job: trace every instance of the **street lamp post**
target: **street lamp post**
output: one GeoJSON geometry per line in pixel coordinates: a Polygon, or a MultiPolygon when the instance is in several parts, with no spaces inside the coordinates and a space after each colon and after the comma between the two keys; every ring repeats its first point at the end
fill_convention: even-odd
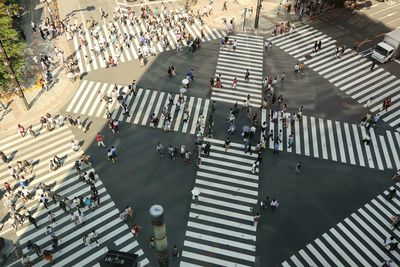
{"type": "Polygon", "coordinates": [[[151,221],[153,225],[154,231],[155,244],[157,252],[158,261],[160,267],[169,267],[168,250],[168,244],[167,239],[166,228],[164,218],[164,208],[160,205],[153,205],[149,211],[151,217],[151,221]]]}
{"type": "Polygon", "coordinates": [[[244,7],[242,11],[243,21],[243,32],[245,29],[246,16],[247,12],[247,7],[244,7]]]}
{"type": "Polygon", "coordinates": [[[259,22],[260,11],[261,9],[262,4],[262,0],[258,0],[257,3],[256,11],[255,20],[254,28],[258,28],[259,22]]]}
{"type": "Polygon", "coordinates": [[[11,79],[14,86],[15,86],[15,90],[22,101],[24,105],[25,110],[29,110],[29,105],[26,99],[18,80],[10,62],[7,55],[2,43],[0,39],[0,53],[4,61],[4,65],[5,65],[8,71],[10,78],[11,79]]]}

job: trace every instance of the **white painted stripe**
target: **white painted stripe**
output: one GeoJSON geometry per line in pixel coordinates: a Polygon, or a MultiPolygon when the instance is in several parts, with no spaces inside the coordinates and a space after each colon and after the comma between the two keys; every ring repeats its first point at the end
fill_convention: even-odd
{"type": "Polygon", "coordinates": [[[81,97],[80,98],[79,102],[78,102],[73,111],[75,113],[79,113],[79,111],[86,98],[92,87],[94,83],[93,81],[90,81],[88,85],[85,89],[81,97]]]}
{"type": "MultiPolygon", "coordinates": [[[[103,117],[105,112],[104,113],[103,110],[105,111],[106,106],[108,106],[108,102],[103,100],[100,105],[99,109],[97,110],[96,117],[103,117]]],[[[105,94],[108,96],[110,96],[113,88],[113,85],[111,84],[107,84],[105,85],[109,87],[105,89],[105,94]]],[[[111,110],[110,111],[111,113],[111,110]]]]}
{"type": "MultiPolygon", "coordinates": [[[[197,101],[195,108],[195,112],[193,117],[192,119],[192,123],[191,127],[190,134],[194,134],[196,130],[197,122],[199,117],[201,105],[202,103],[202,99],[200,98],[198,98],[197,101]]],[[[204,118],[204,122],[206,119],[208,118],[204,118]]]]}
{"type": "MultiPolygon", "coordinates": [[[[322,266],[326,267],[330,267],[331,266],[318,251],[314,248],[312,244],[308,244],[306,247],[308,248],[312,255],[313,254],[315,256],[322,265],[322,266]]],[[[317,266],[316,263],[315,266],[317,266]]]]}
{"type": "Polygon", "coordinates": [[[286,261],[282,263],[282,266],[285,267],[291,267],[286,261]]]}
{"type": "MultiPolygon", "coordinates": [[[[200,205],[191,204],[191,209],[196,209],[194,210],[200,211],[217,214],[220,215],[248,221],[251,222],[253,222],[253,216],[251,216],[235,212],[229,211],[211,207],[200,205]]],[[[201,202],[201,196],[199,199],[200,199],[201,202]]]]}
{"type": "Polygon", "coordinates": [[[243,231],[245,230],[253,232],[256,230],[253,225],[246,224],[240,223],[236,221],[228,220],[202,214],[196,213],[191,211],[188,216],[193,219],[206,221],[209,222],[231,227],[234,227],[238,229],[238,231],[243,231]]]}
{"type": "Polygon", "coordinates": [[[88,113],[89,116],[92,116],[97,106],[101,103],[100,100],[102,95],[104,95],[106,88],[108,84],[104,83],[100,89],[100,90],[94,92],[95,96],[91,104],[92,104],[90,109],[88,113]]]}
{"type": "Polygon", "coordinates": [[[360,166],[361,166],[365,167],[365,163],[363,154],[360,142],[360,138],[358,132],[358,127],[354,124],[352,124],[354,139],[355,139],[355,143],[360,166]]]}
{"type": "Polygon", "coordinates": [[[204,188],[199,188],[200,192],[204,194],[212,195],[227,199],[249,203],[257,203],[257,199],[255,198],[244,197],[237,194],[226,193],[219,191],[212,190],[204,188]]]}
{"type": "Polygon", "coordinates": [[[189,220],[187,226],[205,231],[212,232],[229,236],[236,238],[240,238],[249,241],[255,242],[256,240],[256,236],[254,235],[247,234],[237,231],[233,231],[218,227],[214,227],[214,226],[197,223],[189,220]]]}
{"type": "Polygon", "coordinates": [[[340,122],[336,121],[335,122],[336,127],[336,131],[338,142],[340,155],[341,161],[342,163],[346,163],[346,157],[345,153],[343,140],[341,126],[340,127],[340,122]]]}
{"type": "Polygon", "coordinates": [[[96,83],[93,89],[91,89],[91,93],[89,97],[85,102],[86,102],[85,106],[83,108],[80,113],[82,114],[86,114],[86,112],[90,105],[94,103],[91,102],[93,102],[93,98],[97,95],[98,90],[101,84],[102,83],[96,83]]]}
{"type": "Polygon", "coordinates": [[[141,99],[141,104],[138,109],[134,120],[133,122],[134,124],[138,124],[143,111],[146,105],[147,99],[149,95],[150,91],[151,90],[146,90],[142,100],[141,99]]]}
{"type": "Polygon", "coordinates": [[[321,142],[321,146],[323,157],[324,159],[328,159],[327,146],[326,142],[325,131],[324,120],[321,118],[320,117],[318,122],[319,126],[321,142]]]}
{"type": "MultiPolygon", "coordinates": [[[[315,241],[315,242],[328,257],[329,258],[332,260],[337,267],[344,267],[344,266],[328,248],[322,243],[320,239],[317,238],[315,241]]],[[[329,265],[325,265],[323,266],[327,266],[329,265]]]]}
{"type": "Polygon", "coordinates": [[[391,148],[391,153],[394,159],[394,160],[396,167],[397,170],[400,169],[400,162],[396,147],[393,139],[392,132],[387,130],[386,131],[386,135],[388,139],[389,143],[389,147],[391,148]]]}
{"type": "Polygon", "coordinates": [[[295,120],[295,140],[296,150],[296,154],[301,154],[301,139],[300,139],[301,137],[299,121],[297,120],[295,120]]]}
{"type": "MultiPolygon", "coordinates": [[[[351,136],[348,123],[344,123],[344,128],[346,137],[346,141],[348,149],[348,151],[350,159],[350,163],[353,165],[355,165],[355,158],[353,148],[351,137],[351,136]]],[[[356,142],[358,141],[357,139],[356,142]]]]}
{"type": "Polygon", "coordinates": [[[384,136],[381,136],[380,134],[379,139],[380,137],[380,142],[382,147],[383,153],[385,160],[387,168],[392,169],[393,169],[393,168],[389,154],[389,152],[387,148],[386,143],[384,136]]]}
{"type": "MultiPolygon", "coordinates": [[[[287,127],[286,134],[287,148],[287,152],[292,152],[292,148],[293,146],[289,148],[288,143],[290,133],[291,135],[292,133],[290,118],[291,114],[289,113],[285,114],[290,117],[287,120],[287,127]]],[[[296,144],[296,139],[294,135],[293,136],[296,144]]]]}
{"type": "Polygon", "coordinates": [[[137,106],[142,93],[144,91],[141,87],[138,91],[132,106],[130,109],[130,113],[131,112],[129,117],[128,117],[126,121],[129,122],[131,122],[131,120],[133,117],[135,113],[136,106],[137,106]]]}
{"type": "Polygon", "coordinates": [[[310,156],[310,146],[308,133],[308,129],[307,116],[302,116],[303,127],[304,141],[304,152],[306,156],[310,156]]]}
{"type": "Polygon", "coordinates": [[[228,155],[226,154],[228,153],[219,153],[212,151],[210,153],[210,158],[214,158],[215,157],[224,159],[233,161],[237,161],[239,163],[250,164],[250,165],[255,161],[252,159],[228,155]]]}
{"type": "MultiPolygon", "coordinates": [[[[370,168],[375,168],[374,165],[370,148],[370,146],[366,144],[364,144],[364,146],[367,156],[368,164],[370,168]]],[[[362,135],[361,133],[362,138],[366,137],[367,134],[366,133],[365,127],[360,127],[361,131],[362,135]]]]}
{"type": "Polygon", "coordinates": [[[145,113],[141,124],[144,125],[146,125],[149,118],[150,113],[154,103],[156,97],[158,93],[157,91],[153,91],[153,93],[151,97],[147,108],[145,113]]]}
{"type": "Polygon", "coordinates": [[[193,248],[210,252],[222,255],[239,259],[246,261],[253,262],[255,261],[255,257],[253,256],[228,250],[215,247],[216,246],[210,246],[185,240],[184,242],[184,246],[193,248]]]}
{"type": "Polygon", "coordinates": [[[250,170],[248,169],[252,167],[250,166],[246,166],[242,164],[233,163],[225,161],[213,159],[208,157],[204,157],[202,160],[202,162],[207,162],[212,163],[216,165],[220,165],[226,167],[230,167],[241,170],[248,171],[250,170]]]}
{"type": "MultiPolygon", "coordinates": [[[[186,251],[184,251],[183,250],[181,258],[191,258],[200,261],[207,262],[213,264],[217,264],[222,266],[226,266],[245,267],[251,267],[248,265],[238,264],[235,262],[230,262],[225,260],[219,259],[215,257],[211,257],[200,254],[190,252],[186,251]]],[[[188,265],[186,265],[181,265],[181,267],[184,267],[188,265]]]]}
{"type": "Polygon", "coordinates": [[[298,259],[295,255],[291,256],[290,258],[293,262],[295,265],[295,266],[300,267],[304,267],[304,266],[298,259]]]}
{"type": "Polygon", "coordinates": [[[247,186],[251,187],[258,188],[258,184],[256,183],[245,181],[238,179],[236,179],[230,178],[226,176],[222,176],[210,173],[199,171],[197,172],[197,176],[204,177],[202,178],[212,179],[220,181],[238,184],[243,186],[247,186]]]}
{"type": "Polygon", "coordinates": [[[255,252],[256,248],[255,249],[255,244],[251,245],[245,243],[239,242],[234,241],[222,238],[216,237],[210,235],[202,234],[191,231],[186,231],[186,237],[189,237],[201,240],[219,244],[226,245],[230,247],[234,247],[255,252]]]}
{"type": "MultiPolygon", "coordinates": [[[[338,226],[349,239],[352,240],[353,244],[354,244],[364,252],[368,252],[364,254],[368,257],[376,264],[377,267],[381,262],[371,253],[368,253],[369,250],[345,227],[342,223],[339,223],[338,226]]],[[[359,261],[364,265],[362,266],[371,266],[365,259],[365,258],[360,255],[344,238],[341,238],[341,242],[346,245],[346,246],[351,253],[356,256],[359,261]]]]}
{"type": "Polygon", "coordinates": [[[241,193],[249,195],[257,196],[258,194],[258,192],[257,191],[249,190],[238,187],[230,186],[218,183],[211,182],[204,180],[200,179],[196,179],[196,184],[202,185],[215,188],[241,193]]]}
{"type": "MultiPolygon", "coordinates": [[[[374,71],[375,72],[371,72],[367,75],[362,75],[364,76],[360,78],[353,81],[353,82],[345,84],[345,85],[340,87],[341,90],[344,91],[349,88],[356,88],[353,86],[359,83],[360,83],[361,88],[377,81],[387,75],[387,73],[383,73],[379,76],[378,76],[375,75],[378,73],[384,70],[381,68],[379,68],[374,71]],[[370,79],[372,76],[376,76],[377,77],[370,79]]],[[[353,93],[349,91],[349,94],[353,93]]],[[[339,84],[338,82],[337,85],[339,84]]]]}
{"type": "Polygon", "coordinates": [[[197,265],[195,264],[189,263],[182,261],[180,261],[180,265],[178,266],[183,267],[202,267],[201,265],[197,265]]]}
{"type": "Polygon", "coordinates": [[[378,167],[380,170],[384,170],[383,163],[380,154],[378,144],[378,140],[376,138],[375,133],[373,128],[371,126],[370,130],[371,142],[374,149],[376,161],[377,161],[378,167]]]}
{"type": "Polygon", "coordinates": [[[313,148],[313,156],[317,158],[319,158],[319,150],[318,146],[317,131],[316,126],[315,117],[310,117],[310,123],[312,135],[312,139],[311,141],[313,148]]]}
{"type": "Polygon", "coordinates": [[[81,84],[75,94],[69,105],[66,110],[68,112],[70,112],[74,106],[79,97],[85,89],[87,84],[87,80],[83,80],[81,84]]]}
{"type": "Polygon", "coordinates": [[[299,253],[303,258],[309,265],[310,266],[317,266],[313,260],[308,256],[306,252],[303,249],[299,251],[299,253]]]}
{"type": "Polygon", "coordinates": [[[187,132],[187,130],[189,123],[191,119],[192,114],[190,113],[192,113],[192,109],[194,101],[194,97],[190,97],[189,103],[187,109],[189,113],[189,118],[187,122],[183,124],[182,132],[185,133],[187,132]]]}
{"type": "MultiPolygon", "coordinates": [[[[328,234],[324,233],[323,236],[325,239],[338,253],[350,266],[359,266],[334,242],[328,234]]],[[[336,230],[335,232],[337,233],[336,230]]],[[[351,247],[350,249],[352,249],[351,247]]],[[[326,252],[325,250],[324,252],[326,252]]]]}
{"type": "MultiPolygon", "coordinates": [[[[120,249],[119,251],[126,252],[128,252],[134,249],[139,245],[137,241],[133,241],[135,242],[130,243],[126,246],[120,249]]],[[[142,252],[141,254],[143,254],[143,252],[144,251],[140,250],[134,254],[140,254],[140,252],[142,252]]]]}

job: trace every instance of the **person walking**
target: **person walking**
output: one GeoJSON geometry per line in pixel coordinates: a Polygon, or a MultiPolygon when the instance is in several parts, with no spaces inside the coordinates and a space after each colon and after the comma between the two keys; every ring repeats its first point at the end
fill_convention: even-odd
{"type": "Polygon", "coordinates": [[[160,155],[160,157],[163,157],[164,155],[164,148],[162,144],[160,143],[158,143],[156,147],[156,153],[157,151],[160,155]]]}
{"type": "Polygon", "coordinates": [[[391,179],[392,180],[400,179],[400,169],[398,169],[396,173],[391,179]]]}
{"type": "Polygon", "coordinates": [[[227,1],[224,1],[223,4],[222,11],[227,11],[227,1]]]}
{"type": "Polygon", "coordinates": [[[258,224],[260,220],[260,213],[256,213],[256,214],[253,219],[254,224],[254,228],[257,229],[258,224]]]}
{"type": "Polygon", "coordinates": [[[390,190],[387,196],[387,200],[389,201],[393,199],[396,195],[396,189],[394,188],[390,190]]]}
{"type": "Polygon", "coordinates": [[[237,79],[238,78],[234,77],[231,88],[236,89],[237,85],[237,79]]]}
{"type": "Polygon", "coordinates": [[[373,70],[376,64],[376,61],[373,61],[370,68],[370,71],[374,71],[373,70]]]}
{"type": "Polygon", "coordinates": [[[301,166],[302,166],[301,162],[298,162],[296,165],[295,169],[295,173],[301,173],[301,166]]]}
{"type": "Polygon", "coordinates": [[[245,75],[245,77],[244,78],[247,83],[249,82],[249,80],[250,74],[249,69],[247,69],[245,75]]]}
{"type": "Polygon", "coordinates": [[[180,253],[176,245],[174,245],[172,253],[172,257],[177,258],[181,257],[180,256],[180,253]]]}
{"type": "Polygon", "coordinates": [[[96,136],[96,139],[98,147],[100,147],[100,145],[104,147],[105,147],[104,140],[103,142],[104,137],[99,131],[96,136]]]}
{"type": "Polygon", "coordinates": [[[30,223],[33,224],[36,230],[38,229],[38,227],[36,219],[29,214],[28,213],[27,217],[30,223]]]}
{"type": "Polygon", "coordinates": [[[230,139],[228,138],[227,137],[224,143],[224,148],[226,152],[229,148],[230,146],[230,139]]]}

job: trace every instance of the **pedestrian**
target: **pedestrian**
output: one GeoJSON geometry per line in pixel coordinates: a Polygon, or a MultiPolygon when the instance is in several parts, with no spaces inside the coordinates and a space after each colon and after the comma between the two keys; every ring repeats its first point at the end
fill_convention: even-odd
{"type": "Polygon", "coordinates": [[[364,144],[369,145],[371,141],[371,138],[369,134],[367,133],[365,137],[361,140],[361,143],[364,144]]]}
{"type": "Polygon", "coordinates": [[[200,156],[196,156],[196,167],[198,170],[201,164],[201,157],[200,156]]]}
{"type": "Polygon", "coordinates": [[[279,205],[278,201],[274,198],[274,200],[273,198],[270,204],[270,206],[274,211],[279,205]]]}
{"type": "Polygon", "coordinates": [[[227,1],[224,1],[223,4],[222,11],[227,11],[227,1]]]}
{"type": "Polygon", "coordinates": [[[64,201],[65,200],[60,200],[59,205],[60,209],[62,209],[66,214],[68,211],[66,205],[64,201]]]}
{"type": "Polygon", "coordinates": [[[298,162],[296,165],[295,169],[295,173],[301,173],[301,166],[302,166],[301,162],[298,162]]]}
{"type": "Polygon", "coordinates": [[[260,220],[260,213],[256,213],[256,214],[253,219],[254,223],[254,228],[257,229],[258,224],[260,220]]]}
{"type": "Polygon", "coordinates": [[[95,229],[93,229],[91,233],[90,232],[89,237],[91,242],[96,242],[98,247],[100,246],[100,244],[98,240],[98,236],[99,236],[95,229]]]}
{"type": "Polygon", "coordinates": [[[313,52],[316,53],[318,48],[318,42],[316,41],[315,40],[314,45],[313,52]]]}
{"type": "Polygon", "coordinates": [[[105,147],[105,145],[103,141],[104,137],[99,131],[96,136],[96,139],[98,147],[101,145],[101,146],[105,147]]]}
{"type": "Polygon", "coordinates": [[[254,175],[255,174],[257,165],[257,161],[255,161],[256,162],[253,162],[251,171],[254,175]]]}
{"type": "Polygon", "coordinates": [[[394,265],[393,266],[393,261],[390,259],[386,260],[383,264],[382,267],[393,267],[394,265]]]}
{"type": "Polygon", "coordinates": [[[129,216],[132,221],[133,219],[134,211],[132,207],[128,206],[125,208],[125,211],[127,215],[128,216],[129,216]]]}
{"type": "Polygon", "coordinates": [[[293,146],[294,142],[294,137],[293,133],[291,133],[288,138],[288,148],[291,148],[293,146]]]}
{"type": "Polygon", "coordinates": [[[47,206],[49,199],[43,194],[41,194],[40,199],[40,201],[47,210],[48,208],[48,206],[47,206]]]}
{"type": "Polygon", "coordinates": [[[391,180],[400,179],[400,169],[398,169],[396,173],[391,179],[391,180]]]}
{"type": "Polygon", "coordinates": [[[399,243],[397,242],[394,242],[390,243],[387,253],[388,253],[394,250],[397,250],[399,243]]]}
{"type": "Polygon", "coordinates": [[[38,229],[38,225],[37,224],[36,219],[29,214],[28,213],[27,217],[30,223],[34,225],[35,229],[38,229]]]}
{"type": "Polygon", "coordinates": [[[384,242],[384,246],[387,248],[390,247],[390,244],[396,241],[394,236],[390,236],[386,238],[384,242]]]}
{"type": "Polygon", "coordinates": [[[158,143],[156,147],[156,150],[160,155],[162,158],[164,155],[164,148],[162,144],[160,143],[158,143]]]}
{"type": "Polygon", "coordinates": [[[48,211],[47,214],[47,222],[50,224],[54,223],[55,221],[56,223],[56,216],[53,215],[55,214],[50,211],[48,211]]]}
{"type": "Polygon", "coordinates": [[[174,245],[172,253],[172,257],[177,258],[181,257],[180,256],[180,253],[176,245],[174,245]]]}
{"type": "Polygon", "coordinates": [[[53,227],[49,226],[47,226],[46,229],[46,235],[53,236],[54,235],[54,231],[53,227]]]}
{"type": "Polygon", "coordinates": [[[107,152],[107,156],[108,160],[110,160],[114,163],[115,163],[115,159],[112,152],[111,153],[111,149],[110,148],[107,152]]]}
{"type": "Polygon", "coordinates": [[[30,267],[34,265],[32,263],[29,256],[25,254],[26,255],[23,255],[21,259],[21,264],[22,262],[23,266],[27,266],[30,267]]]}
{"type": "Polygon", "coordinates": [[[230,146],[230,139],[228,138],[227,137],[224,143],[224,148],[226,152],[229,148],[230,146]]]}
{"type": "Polygon", "coordinates": [[[387,198],[389,201],[393,199],[396,195],[396,189],[394,188],[390,190],[387,196],[387,198]]]}
{"type": "Polygon", "coordinates": [[[74,225],[78,225],[78,217],[72,212],[71,211],[69,218],[70,216],[70,222],[76,224],[74,225]]]}
{"type": "Polygon", "coordinates": [[[371,107],[372,103],[373,97],[370,97],[367,102],[366,104],[366,108],[369,109],[371,107]]]}
{"type": "Polygon", "coordinates": [[[153,236],[151,236],[149,242],[149,248],[154,248],[155,246],[155,237],[153,236]]]}
{"type": "Polygon", "coordinates": [[[374,71],[373,70],[376,64],[376,61],[373,61],[370,68],[370,71],[374,71]]]}
{"type": "Polygon", "coordinates": [[[274,142],[273,150],[273,154],[279,154],[279,142],[274,142]]]}
{"type": "Polygon", "coordinates": [[[234,77],[231,88],[236,89],[237,85],[237,79],[238,78],[234,77]]]}
{"type": "Polygon", "coordinates": [[[250,74],[249,69],[247,69],[245,75],[245,77],[244,78],[247,83],[249,82],[249,80],[250,74]]]}

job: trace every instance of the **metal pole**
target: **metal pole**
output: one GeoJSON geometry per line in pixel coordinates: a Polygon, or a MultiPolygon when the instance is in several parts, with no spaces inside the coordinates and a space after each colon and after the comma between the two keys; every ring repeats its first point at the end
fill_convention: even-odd
{"type": "Polygon", "coordinates": [[[8,71],[10,77],[15,87],[15,89],[22,101],[24,105],[25,110],[29,110],[29,105],[26,99],[21,87],[17,78],[10,62],[7,55],[2,43],[0,39],[0,54],[1,54],[4,61],[4,65],[5,65],[8,71]]]}
{"type": "Polygon", "coordinates": [[[261,4],[262,0],[258,0],[257,3],[256,12],[255,21],[254,28],[258,28],[259,23],[259,19],[261,7],[261,4]]]}
{"type": "Polygon", "coordinates": [[[246,6],[243,10],[243,15],[244,19],[243,24],[243,32],[245,30],[245,26],[246,18],[247,9],[246,6]]]}
{"type": "Polygon", "coordinates": [[[168,244],[167,239],[166,228],[164,220],[164,208],[160,205],[153,205],[149,211],[154,230],[154,235],[157,254],[159,265],[161,267],[169,267],[168,250],[168,244]]]}

